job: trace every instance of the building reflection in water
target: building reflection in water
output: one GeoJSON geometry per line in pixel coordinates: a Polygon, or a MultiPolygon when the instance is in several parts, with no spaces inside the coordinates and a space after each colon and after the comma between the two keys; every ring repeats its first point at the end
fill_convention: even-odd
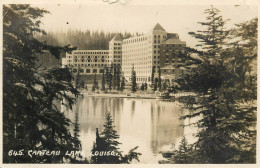
{"type": "Polygon", "coordinates": [[[127,152],[135,146],[139,146],[138,151],[142,153],[140,159],[141,163],[158,163],[158,160],[163,158],[159,152],[164,147],[176,142],[176,139],[183,137],[183,128],[179,126],[183,123],[179,118],[179,114],[182,110],[179,105],[173,102],[167,102],[149,99],[139,99],[117,98],[89,97],[83,96],[78,98],[77,102],[72,111],[66,110],[66,114],[73,122],[75,119],[75,110],[78,110],[79,114],[80,134],[80,139],[82,143],[83,150],[88,157],[95,140],[95,132],[97,127],[101,131],[106,121],[106,113],[110,112],[114,121],[115,128],[120,136],[120,142],[123,144],[119,147],[122,151],[127,152]]]}

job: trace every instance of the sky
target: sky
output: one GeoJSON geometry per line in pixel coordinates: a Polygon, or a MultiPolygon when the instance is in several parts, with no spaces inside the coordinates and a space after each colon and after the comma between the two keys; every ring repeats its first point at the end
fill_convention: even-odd
{"type": "MultiPolygon", "coordinates": [[[[205,20],[204,10],[210,7],[209,5],[186,5],[162,4],[148,3],[144,4],[132,3],[125,4],[120,3],[108,4],[110,3],[95,0],[91,3],[55,4],[42,4],[32,5],[48,10],[52,14],[45,15],[42,19],[42,28],[48,31],[58,31],[62,30],[65,31],[69,29],[79,29],[84,30],[88,29],[93,30],[102,30],[106,32],[125,32],[125,31],[133,33],[137,32],[146,34],[152,30],[156,23],[160,23],[168,33],[178,33],[182,41],[186,41],[187,46],[193,47],[197,44],[197,40],[190,36],[188,32],[200,30],[201,26],[197,23],[205,20]]],[[[220,6],[213,6],[220,10],[224,18],[225,19],[231,19],[227,24],[226,28],[234,27],[235,24],[247,21],[257,16],[258,9],[254,6],[247,6],[223,5],[220,6]]],[[[120,0],[123,2],[127,0],[120,0]]]]}

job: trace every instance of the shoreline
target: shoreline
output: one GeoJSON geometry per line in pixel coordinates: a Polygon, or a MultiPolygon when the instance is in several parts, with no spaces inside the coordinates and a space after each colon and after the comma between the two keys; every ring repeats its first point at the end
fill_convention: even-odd
{"type": "Polygon", "coordinates": [[[130,94],[114,93],[96,93],[84,92],[79,93],[82,95],[87,95],[91,97],[107,97],[122,98],[129,98],[144,99],[156,99],[156,95],[154,94],[130,94]]]}
{"type": "Polygon", "coordinates": [[[170,100],[172,101],[177,99],[182,96],[190,95],[194,95],[194,93],[188,92],[182,92],[170,95],[170,98],[161,98],[154,93],[128,93],[130,92],[122,93],[118,92],[110,93],[94,93],[89,91],[83,90],[81,90],[80,93],[82,95],[86,95],[92,97],[104,97],[121,98],[127,98],[144,99],[149,99],[166,100],[170,100]]]}

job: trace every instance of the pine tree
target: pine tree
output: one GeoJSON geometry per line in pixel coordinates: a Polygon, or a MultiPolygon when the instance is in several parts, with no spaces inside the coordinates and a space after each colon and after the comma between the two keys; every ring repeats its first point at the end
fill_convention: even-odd
{"type": "MultiPolygon", "coordinates": [[[[247,58],[248,52],[245,46],[241,47],[233,43],[227,42],[225,38],[229,31],[224,30],[225,21],[223,21],[218,9],[212,7],[204,12],[208,15],[205,22],[200,23],[205,26],[207,30],[189,33],[202,41],[204,50],[200,55],[203,60],[194,71],[193,73],[189,74],[184,78],[184,82],[180,84],[181,89],[185,88],[197,94],[194,96],[185,96],[180,99],[191,110],[190,114],[186,114],[181,117],[182,119],[189,118],[193,118],[200,115],[202,117],[194,123],[190,123],[198,126],[198,132],[195,136],[199,139],[193,145],[194,147],[192,152],[195,153],[195,159],[191,160],[191,163],[254,163],[255,159],[247,160],[244,159],[245,155],[255,156],[254,151],[251,151],[254,147],[255,130],[253,128],[256,121],[256,103],[251,103],[256,100],[256,94],[251,91],[255,91],[256,83],[247,82],[249,78],[253,79],[251,72],[252,57],[256,57],[256,53],[252,54],[247,58]]],[[[244,33],[248,31],[240,26],[240,30],[244,33]]],[[[256,25],[252,24],[253,30],[257,29],[256,25]]],[[[257,37],[257,33],[253,33],[252,38],[257,37]]],[[[234,39],[242,36],[235,34],[234,39]]],[[[243,43],[250,43],[247,39],[243,43]]],[[[254,48],[254,42],[251,46],[254,48]]]]}
{"type": "Polygon", "coordinates": [[[155,70],[155,66],[154,65],[152,69],[151,82],[152,86],[154,83],[154,76],[155,70]]]}
{"type": "Polygon", "coordinates": [[[105,76],[103,71],[102,78],[102,86],[101,90],[104,91],[106,90],[105,85],[105,76]]]}
{"type": "MultiPolygon", "coordinates": [[[[75,119],[73,133],[74,147],[75,151],[80,151],[82,150],[81,143],[79,139],[79,135],[80,137],[79,132],[80,132],[79,125],[79,118],[78,109],[78,105],[77,105],[75,113],[75,119]]],[[[82,158],[82,156],[80,155],[75,155],[72,161],[72,163],[80,163],[80,161],[82,158]]]]}
{"type": "Polygon", "coordinates": [[[95,74],[92,88],[93,93],[96,89],[98,89],[98,85],[96,77],[96,72],[95,74]]]}
{"type": "Polygon", "coordinates": [[[83,79],[80,83],[80,88],[84,89],[85,87],[85,83],[83,79]]]}
{"type": "Polygon", "coordinates": [[[113,122],[112,117],[109,112],[106,116],[106,122],[104,126],[104,130],[102,131],[100,135],[99,135],[98,130],[97,128],[96,135],[96,141],[93,146],[91,159],[92,163],[112,164],[125,163],[131,163],[133,159],[135,159],[139,161],[139,156],[142,154],[134,151],[139,147],[132,148],[127,155],[123,155],[121,151],[119,151],[119,145],[122,144],[118,141],[119,137],[116,130],[115,131],[115,126],[113,126],[113,122]],[[101,153],[105,151],[108,152],[109,150],[110,154],[111,155],[105,155],[101,153]],[[104,156],[96,155],[94,154],[97,152],[104,156]]]}
{"type": "Polygon", "coordinates": [[[122,76],[121,81],[120,90],[123,91],[124,91],[125,87],[125,78],[126,77],[122,76]]]}
{"type": "Polygon", "coordinates": [[[144,90],[147,90],[147,83],[145,82],[144,86],[144,90]]]}
{"type": "Polygon", "coordinates": [[[159,72],[158,79],[158,87],[160,91],[161,89],[161,71],[159,66],[158,74],[159,72]]]}
{"type": "Polygon", "coordinates": [[[113,90],[115,90],[116,89],[117,79],[118,74],[116,66],[114,64],[113,77],[113,90]]]}
{"type": "Polygon", "coordinates": [[[136,73],[134,69],[134,64],[132,68],[131,81],[131,90],[132,92],[136,92],[137,88],[136,77],[136,73]]]}
{"type": "Polygon", "coordinates": [[[117,70],[116,83],[116,89],[119,90],[120,90],[120,82],[121,74],[119,66],[117,70]]]}
{"type": "Polygon", "coordinates": [[[157,91],[158,81],[157,77],[156,79],[155,77],[154,89],[153,87],[154,91],[157,91]]]}
{"type": "Polygon", "coordinates": [[[79,70],[77,70],[77,72],[75,82],[75,87],[78,88],[80,87],[80,77],[79,70]]]}
{"type": "Polygon", "coordinates": [[[108,88],[110,91],[111,93],[112,87],[112,83],[113,77],[112,73],[113,67],[111,67],[109,72],[108,70],[108,80],[107,78],[108,82],[108,88]]]}
{"type": "Polygon", "coordinates": [[[144,84],[142,82],[141,89],[143,92],[144,90],[144,84]]]}
{"type": "Polygon", "coordinates": [[[73,80],[73,76],[68,68],[57,68],[59,67],[50,68],[39,71],[36,66],[37,58],[37,54],[41,54],[45,51],[51,53],[54,57],[58,59],[61,51],[69,51],[68,46],[62,47],[58,46],[54,47],[35,39],[34,34],[40,33],[46,33],[39,28],[41,23],[40,19],[43,15],[48,13],[47,11],[22,4],[16,5],[3,5],[3,13],[6,15],[3,18],[3,106],[3,163],[63,163],[66,159],[69,163],[73,158],[63,155],[63,152],[74,149],[73,137],[68,129],[71,123],[59,109],[58,106],[60,101],[66,108],[72,109],[72,106],[75,101],[75,96],[79,94],[72,84],[73,80]],[[18,157],[9,156],[8,153],[11,150],[22,150],[26,151],[31,150],[61,150],[61,155],[57,156],[49,156],[35,157],[31,158],[28,154],[18,157]]]}
{"type": "Polygon", "coordinates": [[[166,90],[167,88],[167,84],[165,79],[162,86],[162,90],[166,90]]]}

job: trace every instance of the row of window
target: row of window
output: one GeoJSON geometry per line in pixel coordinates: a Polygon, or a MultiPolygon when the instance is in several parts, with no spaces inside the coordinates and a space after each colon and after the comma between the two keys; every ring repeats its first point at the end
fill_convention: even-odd
{"type": "MultiPolygon", "coordinates": [[[[86,58],[97,58],[95,59],[100,58],[109,58],[109,56],[74,56],[74,58],[83,58],[81,59],[86,58]]],[[[69,56],[69,58],[70,58],[70,57],[69,56]]]]}
{"type": "MultiPolygon", "coordinates": [[[[99,73],[97,72],[102,73],[105,71],[102,69],[98,69],[100,70],[96,69],[84,69],[86,70],[82,69],[79,69],[79,73],[99,73]]],[[[77,69],[73,69],[73,71],[75,74],[78,70],[77,69]]]]}
{"type": "Polygon", "coordinates": [[[123,41],[123,44],[127,44],[139,42],[146,41],[147,39],[147,37],[137,37],[139,38],[131,39],[127,39],[123,41]]]}
{"type": "Polygon", "coordinates": [[[163,47],[167,47],[171,48],[171,47],[175,48],[180,47],[185,47],[185,44],[165,44],[167,45],[163,44],[162,43],[163,47]]]}
{"type": "MultiPolygon", "coordinates": [[[[154,38],[158,38],[156,37],[160,38],[160,35],[154,35],[154,38]]],[[[166,39],[166,35],[163,35],[163,38],[166,39]]]]}
{"type": "Polygon", "coordinates": [[[156,41],[158,40],[154,40],[154,43],[158,43],[156,42],[160,43],[160,40],[156,41]]]}
{"type": "Polygon", "coordinates": [[[74,51],[73,54],[108,54],[108,52],[84,52],[74,51]]]}

